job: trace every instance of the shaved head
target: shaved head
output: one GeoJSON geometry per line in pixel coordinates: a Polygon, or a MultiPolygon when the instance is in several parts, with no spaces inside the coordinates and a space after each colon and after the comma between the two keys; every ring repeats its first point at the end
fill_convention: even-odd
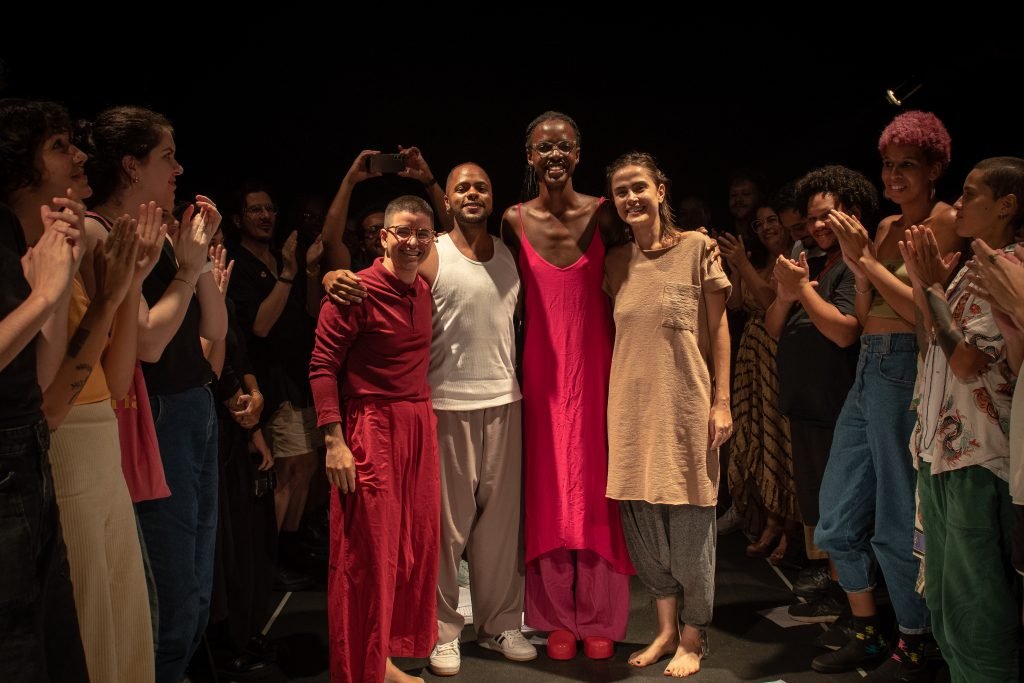
{"type": "Polygon", "coordinates": [[[463,171],[471,170],[475,170],[483,174],[489,185],[490,179],[487,173],[480,165],[473,162],[465,162],[454,167],[450,172],[447,177],[445,185],[445,191],[446,193],[450,192],[454,180],[461,175],[463,171]]]}

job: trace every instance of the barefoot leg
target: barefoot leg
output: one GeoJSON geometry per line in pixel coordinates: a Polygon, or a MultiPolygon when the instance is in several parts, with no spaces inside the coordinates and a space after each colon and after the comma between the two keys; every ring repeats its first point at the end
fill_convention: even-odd
{"type": "Polygon", "coordinates": [[[700,670],[701,660],[705,653],[705,640],[700,629],[686,625],[681,629],[679,644],[675,654],[665,670],[664,675],[674,677],[685,677],[696,673],[700,670]]]}
{"type": "Polygon", "coordinates": [[[679,632],[677,620],[678,601],[676,596],[656,599],[656,605],[659,630],[652,642],[645,648],[634,652],[629,659],[629,664],[638,667],[646,667],[656,662],[663,657],[671,654],[676,651],[679,640],[679,632]]]}
{"type": "Polygon", "coordinates": [[[389,657],[387,660],[387,667],[385,673],[384,683],[425,683],[423,679],[419,677],[414,677],[407,674],[398,668],[389,657]]]}

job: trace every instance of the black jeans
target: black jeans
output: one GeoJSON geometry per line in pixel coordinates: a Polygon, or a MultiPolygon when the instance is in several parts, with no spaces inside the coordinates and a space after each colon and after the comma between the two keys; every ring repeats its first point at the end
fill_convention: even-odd
{"type": "Polygon", "coordinates": [[[88,681],[65,546],[62,535],[48,457],[49,434],[45,421],[32,425],[0,430],[0,680],[31,683],[88,681]]]}

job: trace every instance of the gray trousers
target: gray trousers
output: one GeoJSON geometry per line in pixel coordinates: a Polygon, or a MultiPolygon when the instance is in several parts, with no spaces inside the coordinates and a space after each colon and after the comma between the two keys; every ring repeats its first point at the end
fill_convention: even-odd
{"type": "Polygon", "coordinates": [[[714,598],[714,580],[717,542],[715,506],[703,507],[688,505],[653,504],[644,501],[622,500],[619,505],[625,539],[631,559],[641,581],[649,593],[656,598],[679,596],[679,622],[700,629],[706,628],[711,622],[714,598]]]}

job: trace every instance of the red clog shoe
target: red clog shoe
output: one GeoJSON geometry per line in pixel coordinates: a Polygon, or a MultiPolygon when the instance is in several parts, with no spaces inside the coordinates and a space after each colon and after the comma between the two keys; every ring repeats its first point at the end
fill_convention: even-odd
{"type": "Polygon", "coordinates": [[[604,637],[590,636],[583,639],[584,647],[584,653],[588,658],[598,660],[611,658],[614,654],[614,643],[611,639],[604,637]]]}
{"type": "Polygon", "coordinates": [[[556,660],[569,660],[574,658],[577,653],[577,642],[574,634],[566,630],[557,630],[550,633],[547,640],[547,653],[550,658],[556,660]]]}

